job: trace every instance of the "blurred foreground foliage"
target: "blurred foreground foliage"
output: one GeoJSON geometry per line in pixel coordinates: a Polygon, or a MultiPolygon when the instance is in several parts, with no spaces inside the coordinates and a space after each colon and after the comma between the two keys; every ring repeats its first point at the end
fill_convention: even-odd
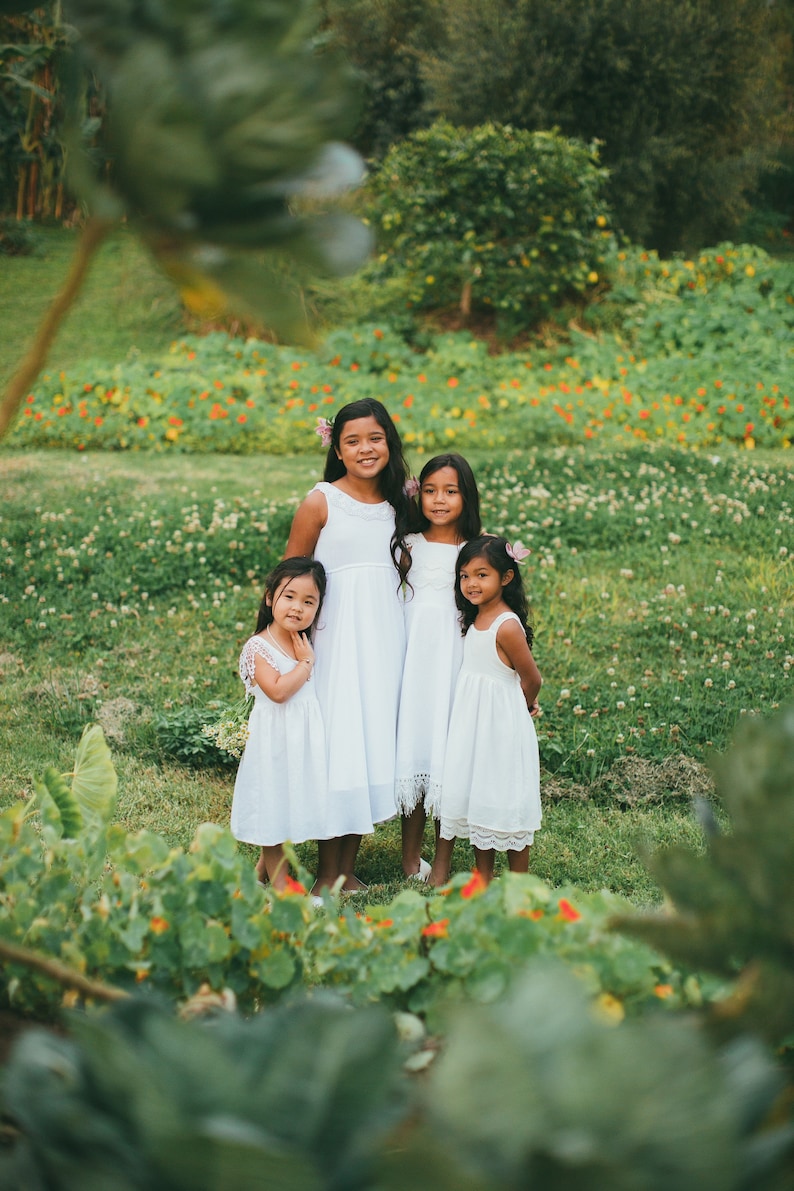
{"type": "MultiPolygon", "coordinates": [[[[0,1176],[7,1191],[66,1191],[103,1186],[144,1190],[254,1188],[266,1181],[282,1188],[516,1188],[712,1191],[784,1191],[794,1178],[794,1131],[791,1077],[754,1033],[757,1026],[777,1042],[790,1025],[792,831],[786,830],[792,771],[794,710],[747,728],[718,774],[733,830],[713,838],[707,860],[661,855],[656,868],[683,910],[654,935],[728,975],[755,964],[750,986],[745,975],[705,1015],[644,1012],[627,1022],[614,1012],[614,997],[588,998],[582,984],[548,958],[537,960],[508,986],[486,979],[478,994],[443,1005],[436,1022],[444,1041],[428,1040],[420,1019],[404,1012],[391,1019],[383,1006],[352,1008],[321,995],[261,1013],[250,1023],[221,1012],[204,1024],[175,1020],[156,998],[130,999],[109,1012],[72,1015],[67,1038],[33,1031],[18,1044],[0,1082],[5,1144],[0,1153],[0,1176]],[[715,1016],[732,1021],[731,1037],[719,1038],[703,1026],[715,1016]],[[430,1068],[422,1082],[408,1073],[430,1068]]],[[[502,880],[486,892],[472,879],[437,900],[450,910],[422,933],[433,950],[454,939],[455,905],[470,916],[499,900],[499,916],[523,893],[522,882],[502,880]]],[[[68,818],[73,803],[46,774],[44,842],[52,852],[71,830],[98,843],[103,828],[68,818]]],[[[184,883],[212,885],[211,857],[230,865],[220,833],[184,883]]],[[[402,894],[359,949],[358,976],[365,972],[371,939],[396,924],[399,904],[423,898],[402,894]]],[[[305,913],[298,895],[271,901],[272,927],[291,933],[279,910],[288,905],[297,925],[305,913]]],[[[559,899],[560,920],[575,926],[584,918],[567,899],[559,899]]],[[[340,931],[328,898],[326,930],[340,931]]],[[[160,917],[149,924],[164,939],[169,925],[160,917]]],[[[207,916],[201,933],[222,939],[207,916]]],[[[14,904],[5,880],[2,905],[14,904]]],[[[107,764],[97,740],[96,764],[107,764]]],[[[42,882],[30,867],[31,890],[42,882]]]]}

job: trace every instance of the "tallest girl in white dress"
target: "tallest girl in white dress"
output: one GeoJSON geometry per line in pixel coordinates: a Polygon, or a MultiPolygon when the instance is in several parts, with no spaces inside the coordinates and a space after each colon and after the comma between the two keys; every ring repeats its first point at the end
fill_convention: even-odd
{"type": "Polygon", "coordinates": [[[361,836],[396,814],[394,799],[396,726],[405,643],[399,565],[408,524],[407,470],[399,435],[385,407],[375,399],[361,399],[342,408],[333,420],[323,482],[318,483],[295,512],[285,556],[311,555],[323,564],[328,578],[324,607],[314,635],[316,689],[325,724],[328,753],[329,820],[335,838],[318,841],[319,859],[315,890],[331,886],[343,874],[343,891],[356,892],[365,888],[353,872],[361,836]]]}

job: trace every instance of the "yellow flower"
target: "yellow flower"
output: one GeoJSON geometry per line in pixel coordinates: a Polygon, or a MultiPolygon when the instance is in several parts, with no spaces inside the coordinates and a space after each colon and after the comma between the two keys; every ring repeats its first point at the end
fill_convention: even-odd
{"type": "Polygon", "coordinates": [[[602,993],[596,1000],[595,1005],[598,1016],[604,1020],[609,1024],[616,1025],[623,1021],[625,1017],[625,1010],[622,1002],[610,993],[602,993]]]}
{"type": "Polygon", "coordinates": [[[607,218],[603,215],[599,215],[596,219],[596,223],[599,228],[604,228],[607,223],[607,218]]]}
{"type": "Polygon", "coordinates": [[[593,284],[597,283],[599,279],[598,273],[594,271],[590,271],[587,276],[588,283],[593,284]]]}
{"type": "Polygon", "coordinates": [[[426,285],[433,285],[435,281],[435,277],[432,275],[428,275],[425,279],[426,285]]]}
{"type": "Polygon", "coordinates": [[[745,273],[748,277],[752,278],[755,274],[755,269],[752,264],[748,264],[745,268],[745,273]]]}

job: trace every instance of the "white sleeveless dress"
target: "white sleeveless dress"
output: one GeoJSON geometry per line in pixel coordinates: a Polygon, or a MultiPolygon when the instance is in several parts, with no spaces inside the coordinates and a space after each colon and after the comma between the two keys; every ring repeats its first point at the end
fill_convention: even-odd
{"type": "Polygon", "coordinates": [[[370,505],[356,500],[330,483],[321,482],[314,488],[326,497],[328,518],[319,536],[313,556],[324,565],[327,575],[326,596],[314,636],[316,689],[325,725],[327,746],[329,836],[372,833],[375,824],[395,817],[394,794],[396,727],[405,645],[405,634],[399,579],[391,557],[390,544],[394,528],[394,509],[388,501],[370,505]]]}
{"type": "Polygon", "coordinates": [[[464,642],[454,598],[455,568],[460,546],[427,541],[422,533],[405,537],[413,559],[404,596],[404,609],[407,641],[398,719],[395,800],[399,811],[408,815],[421,803],[429,814],[436,814],[441,791],[447,737],[456,681],[463,657],[464,642]]]}
{"type": "Polygon", "coordinates": [[[256,658],[261,655],[280,674],[289,673],[298,663],[258,634],[246,641],[240,656],[239,669],[247,694],[253,694],[255,701],[249,719],[249,735],[236,777],[231,813],[231,831],[237,840],[260,846],[327,838],[327,788],[325,734],[314,682],[312,677],[285,703],[272,702],[255,682],[254,669],[256,658]]]}
{"type": "Polygon", "coordinates": [[[487,630],[477,631],[472,625],[465,636],[463,661],[457,682],[449,732],[440,805],[440,832],[443,839],[468,838],[478,849],[519,850],[533,843],[534,833],[541,825],[539,757],[535,727],[528,710],[517,673],[500,659],[495,642],[499,627],[510,619],[520,620],[512,611],[501,614],[487,630]]]}

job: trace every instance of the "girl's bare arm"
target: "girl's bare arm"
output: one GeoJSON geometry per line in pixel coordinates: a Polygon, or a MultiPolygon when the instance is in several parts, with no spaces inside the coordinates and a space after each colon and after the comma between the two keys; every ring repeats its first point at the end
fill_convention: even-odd
{"type": "Polygon", "coordinates": [[[528,710],[532,711],[536,703],[542,684],[542,679],[527,642],[523,629],[516,620],[511,619],[503,624],[497,631],[497,649],[502,659],[518,673],[528,710]]]}
{"type": "Polygon", "coordinates": [[[313,491],[309,494],[300,505],[294,516],[284,557],[288,558],[301,556],[312,557],[321,531],[327,521],[327,502],[322,492],[313,491]]]}

